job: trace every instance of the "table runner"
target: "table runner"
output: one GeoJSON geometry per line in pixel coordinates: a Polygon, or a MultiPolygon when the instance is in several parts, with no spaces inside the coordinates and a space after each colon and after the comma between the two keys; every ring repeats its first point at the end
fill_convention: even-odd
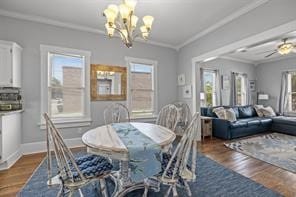
{"type": "Polygon", "coordinates": [[[150,177],[157,174],[161,171],[161,165],[160,161],[161,155],[161,147],[148,137],[141,132],[130,123],[113,123],[112,126],[117,133],[119,137],[128,149],[129,153],[129,166],[131,170],[130,172],[132,181],[135,182],[143,181],[144,178],[150,177]]]}

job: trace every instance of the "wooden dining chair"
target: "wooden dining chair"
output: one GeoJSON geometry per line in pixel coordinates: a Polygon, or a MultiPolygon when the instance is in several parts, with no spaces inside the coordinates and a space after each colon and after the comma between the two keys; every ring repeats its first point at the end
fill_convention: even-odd
{"type": "Polygon", "coordinates": [[[109,176],[113,167],[111,163],[105,158],[100,156],[87,154],[79,157],[74,157],[72,153],[65,143],[64,140],[57,129],[55,127],[48,115],[45,113],[43,115],[46,122],[47,150],[47,158],[48,180],[48,185],[54,185],[58,184],[62,186],[57,196],[63,196],[66,194],[72,196],[76,190],[79,190],[80,195],[83,196],[81,188],[87,185],[96,181],[100,181],[100,188],[103,196],[108,196],[108,194],[105,182],[105,178],[109,176]],[[57,169],[58,174],[53,177],[52,169],[52,165],[54,160],[52,158],[53,154],[55,157],[55,161],[57,169]]]}
{"type": "Polygon", "coordinates": [[[184,131],[186,130],[190,123],[192,119],[192,115],[189,107],[187,103],[183,102],[175,102],[174,105],[178,108],[180,116],[176,127],[176,133],[180,135],[183,135],[184,131]]]}
{"type": "Polygon", "coordinates": [[[173,131],[175,131],[179,118],[179,113],[178,108],[174,105],[170,104],[165,106],[160,110],[160,111],[157,118],[156,123],[158,125],[163,126],[173,131]]]}
{"type": "MultiPolygon", "coordinates": [[[[148,196],[148,189],[151,187],[155,187],[157,184],[156,180],[163,184],[168,185],[169,187],[165,195],[166,197],[169,196],[172,191],[174,197],[178,196],[177,187],[182,187],[186,189],[188,196],[192,196],[191,190],[189,186],[188,182],[192,182],[196,180],[196,176],[195,172],[196,168],[197,143],[197,134],[199,126],[199,113],[195,113],[193,117],[191,122],[185,132],[180,141],[173,152],[173,154],[163,153],[162,158],[162,171],[157,177],[145,179],[145,190],[143,196],[148,196]]],[[[154,191],[159,191],[159,189],[157,190],[154,191]]]]}
{"type": "Polygon", "coordinates": [[[105,108],[104,113],[104,118],[105,124],[115,123],[124,122],[130,122],[130,114],[128,108],[124,105],[120,103],[115,103],[105,108]]]}

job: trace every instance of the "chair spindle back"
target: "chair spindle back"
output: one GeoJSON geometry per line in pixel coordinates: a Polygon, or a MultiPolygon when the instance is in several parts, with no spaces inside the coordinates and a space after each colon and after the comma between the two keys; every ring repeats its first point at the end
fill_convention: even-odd
{"type": "Polygon", "coordinates": [[[57,163],[58,170],[59,174],[63,180],[74,182],[78,179],[82,181],[86,180],[84,176],[81,172],[76,163],[73,155],[69,148],[66,145],[62,137],[59,132],[55,127],[53,123],[46,112],[45,114],[44,112],[43,116],[46,122],[47,145],[48,172],[49,184],[51,184],[52,174],[51,169],[52,171],[52,150],[53,150],[57,163]],[[74,178],[74,173],[78,173],[77,174],[74,178]]]}
{"type": "Polygon", "coordinates": [[[111,105],[106,108],[105,107],[104,114],[104,118],[105,124],[115,123],[124,122],[130,122],[130,114],[128,108],[124,105],[120,103],[116,103],[111,105]]]}
{"type": "Polygon", "coordinates": [[[163,126],[173,131],[175,131],[179,118],[179,113],[178,108],[174,105],[170,104],[165,106],[160,110],[158,117],[155,124],[163,126]]]}
{"type": "Polygon", "coordinates": [[[177,174],[183,177],[187,173],[188,175],[188,164],[191,168],[190,171],[192,176],[190,178],[191,180],[195,180],[196,161],[197,147],[197,134],[199,127],[199,114],[198,112],[194,114],[194,115],[191,122],[185,132],[173,153],[167,166],[166,167],[162,176],[163,180],[167,175],[168,170],[173,168],[173,175],[170,177],[172,180],[177,178],[177,174]],[[176,162],[173,161],[175,160],[176,162]]]}

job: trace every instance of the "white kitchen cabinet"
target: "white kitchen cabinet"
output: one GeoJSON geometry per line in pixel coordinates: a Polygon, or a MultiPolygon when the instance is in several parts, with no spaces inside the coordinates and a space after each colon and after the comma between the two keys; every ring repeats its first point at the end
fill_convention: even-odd
{"type": "Polygon", "coordinates": [[[21,112],[19,111],[17,112],[9,112],[0,114],[0,170],[7,169],[17,161],[21,155],[20,149],[21,143],[21,112]]]}
{"type": "Polygon", "coordinates": [[[0,87],[16,87],[20,88],[21,86],[21,60],[22,48],[17,44],[13,42],[3,41],[0,40],[0,87]]]}

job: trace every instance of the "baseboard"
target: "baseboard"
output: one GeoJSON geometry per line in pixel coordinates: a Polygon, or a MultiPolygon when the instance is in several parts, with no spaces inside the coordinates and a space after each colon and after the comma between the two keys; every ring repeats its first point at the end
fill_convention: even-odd
{"type": "Polygon", "coordinates": [[[3,170],[9,169],[15,162],[19,160],[22,155],[22,153],[21,149],[18,149],[17,151],[10,155],[8,159],[5,162],[1,163],[0,164],[0,171],[3,170]]]}
{"type": "MultiPolygon", "coordinates": [[[[22,154],[25,155],[37,153],[44,152],[46,152],[47,148],[46,147],[46,141],[42,141],[40,142],[26,143],[21,145],[22,154]]],[[[82,142],[81,138],[74,138],[70,139],[65,139],[65,142],[69,148],[79,147],[84,146],[82,142]]]]}

